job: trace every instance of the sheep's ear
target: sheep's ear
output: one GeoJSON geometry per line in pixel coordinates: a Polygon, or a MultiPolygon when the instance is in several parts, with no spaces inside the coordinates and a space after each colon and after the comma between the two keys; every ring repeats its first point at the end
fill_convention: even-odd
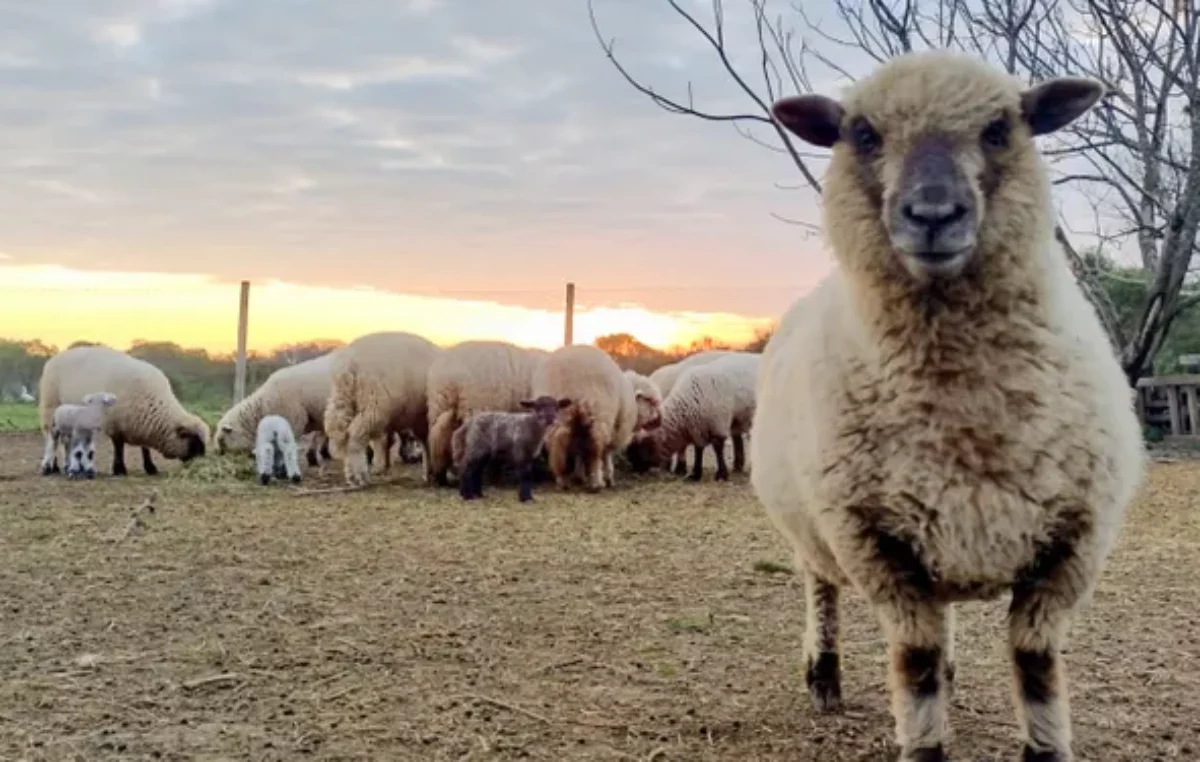
{"type": "Polygon", "coordinates": [[[560,398],[557,404],[559,409],[567,408],[573,402],[568,398],[560,398]]]}
{"type": "Polygon", "coordinates": [[[222,432],[229,433],[233,433],[234,429],[232,425],[227,424],[220,427],[222,432]]]}
{"type": "Polygon", "coordinates": [[[185,426],[181,425],[176,427],[176,434],[180,437],[184,437],[195,436],[195,432],[185,426]]]}
{"type": "Polygon", "coordinates": [[[521,400],[519,403],[520,406],[524,408],[531,408],[535,407],[535,402],[532,400],[521,400]]]}
{"type": "Polygon", "coordinates": [[[1106,92],[1105,86],[1096,79],[1077,77],[1061,77],[1044,81],[1024,91],[1021,96],[1022,115],[1035,136],[1054,132],[1076,120],[1092,107],[1106,92]]]}
{"type": "Polygon", "coordinates": [[[776,120],[792,133],[808,143],[822,147],[831,147],[839,140],[844,110],[838,101],[823,95],[809,94],[782,98],[773,104],[772,113],[776,120]]]}

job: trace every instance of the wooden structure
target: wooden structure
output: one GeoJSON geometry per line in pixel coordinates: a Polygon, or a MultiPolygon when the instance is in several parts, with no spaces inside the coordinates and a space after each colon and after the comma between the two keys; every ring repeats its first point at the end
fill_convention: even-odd
{"type": "Polygon", "coordinates": [[[246,360],[249,294],[250,285],[249,281],[242,281],[240,287],[240,297],[237,333],[237,344],[235,370],[234,397],[234,404],[242,401],[245,397],[246,377],[246,360]]]}
{"type": "Polygon", "coordinates": [[[565,307],[564,314],[564,346],[570,346],[573,342],[573,326],[575,295],[575,284],[569,281],[566,285],[565,307]]]}
{"type": "Polygon", "coordinates": [[[1166,437],[1200,437],[1200,374],[1178,374],[1156,377],[1142,378],[1137,382],[1136,403],[1139,418],[1144,426],[1153,426],[1161,430],[1166,437]]]}

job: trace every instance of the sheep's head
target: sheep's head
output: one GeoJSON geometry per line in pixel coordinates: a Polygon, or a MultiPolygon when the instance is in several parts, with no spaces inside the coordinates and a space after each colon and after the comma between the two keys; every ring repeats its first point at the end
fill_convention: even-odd
{"type": "Polygon", "coordinates": [[[252,452],[255,442],[255,434],[253,430],[247,428],[241,421],[235,420],[227,415],[219,421],[214,432],[212,443],[218,454],[245,452],[252,452]]]}
{"type": "Polygon", "coordinates": [[[1043,231],[1048,192],[1033,137],[1057,131],[1085,113],[1104,94],[1103,84],[1091,79],[1064,77],[1047,80],[1026,89],[1015,79],[971,56],[940,51],[907,54],[893,59],[853,86],[842,101],[814,94],[783,98],[773,105],[774,116],[788,130],[809,143],[834,149],[824,191],[828,230],[841,257],[871,256],[883,248],[895,256],[909,274],[920,281],[957,276],[997,245],[1043,231]]]}
{"type": "Polygon", "coordinates": [[[422,459],[423,447],[421,442],[412,431],[406,429],[399,434],[400,442],[399,453],[402,462],[409,465],[419,463],[422,459]]]}
{"type": "Polygon", "coordinates": [[[661,426],[661,400],[653,395],[639,390],[635,395],[637,406],[637,419],[635,429],[640,430],[652,430],[661,426]]]}
{"type": "Polygon", "coordinates": [[[185,463],[206,454],[206,443],[209,437],[207,425],[197,418],[194,422],[176,425],[161,450],[162,454],[166,457],[180,460],[185,463]]]}
{"type": "Polygon", "coordinates": [[[523,408],[532,412],[538,424],[545,428],[550,426],[555,422],[559,410],[564,409],[571,404],[571,400],[567,398],[558,399],[547,395],[542,395],[534,399],[521,400],[519,404],[523,408]]]}

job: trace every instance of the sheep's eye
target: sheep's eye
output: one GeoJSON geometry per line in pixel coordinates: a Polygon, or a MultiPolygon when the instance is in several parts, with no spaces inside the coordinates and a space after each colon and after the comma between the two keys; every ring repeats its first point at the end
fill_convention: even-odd
{"type": "Polygon", "coordinates": [[[1010,132],[1010,126],[1007,118],[1000,118],[990,123],[983,131],[981,138],[985,145],[992,148],[1003,148],[1007,146],[1010,132]]]}
{"type": "Polygon", "coordinates": [[[866,119],[858,118],[852,124],[850,128],[850,138],[856,149],[865,154],[875,153],[882,146],[882,138],[866,119]]]}

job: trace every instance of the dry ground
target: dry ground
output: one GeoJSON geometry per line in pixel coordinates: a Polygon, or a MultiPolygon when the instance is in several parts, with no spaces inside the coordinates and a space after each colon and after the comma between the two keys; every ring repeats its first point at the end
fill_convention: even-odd
{"type": "MultiPolygon", "coordinates": [[[[140,459],[130,450],[131,478],[76,483],[34,475],[41,445],[35,435],[0,435],[0,760],[658,760],[893,760],[880,632],[855,595],[846,615],[846,713],[817,718],[810,709],[799,667],[803,620],[801,589],[784,568],[789,555],[744,482],[691,484],[626,476],[620,489],[605,496],[562,496],[544,488],[533,505],[519,505],[510,490],[492,490],[484,503],[463,505],[454,492],[420,489],[412,472],[393,475],[396,485],[354,494],[297,497],[285,486],[185,479],[175,465],[153,481],[139,473],[140,459]],[[153,484],[161,493],[146,531],[114,542],[153,484]]],[[[1200,521],[1195,506],[1200,464],[1156,464],[1093,604],[1075,630],[1068,658],[1079,758],[1103,762],[1200,759],[1200,521]]],[[[956,760],[1011,760],[1015,745],[1002,637],[1003,604],[966,606],[960,613],[959,678],[951,752],[956,760]]]]}

